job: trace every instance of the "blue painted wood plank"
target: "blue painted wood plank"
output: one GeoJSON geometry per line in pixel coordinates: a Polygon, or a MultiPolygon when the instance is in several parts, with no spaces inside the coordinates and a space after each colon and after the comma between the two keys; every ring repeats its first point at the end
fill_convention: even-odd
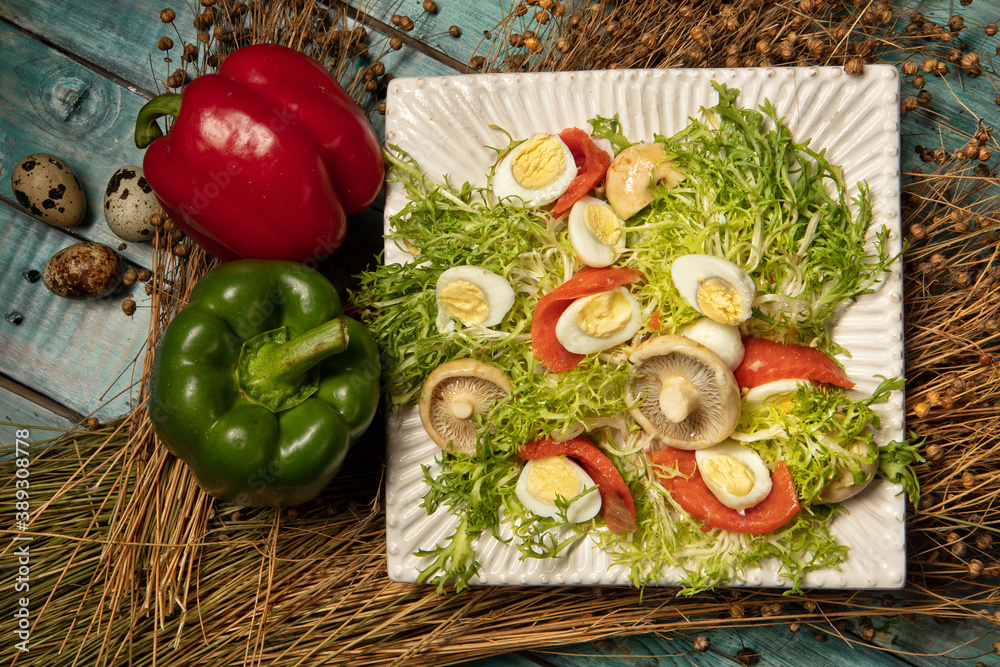
{"type": "Polygon", "coordinates": [[[8,207],[0,207],[0,249],[5,254],[0,264],[0,336],[0,372],[83,415],[93,412],[102,420],[129,412],[134,395],[129,389],[139,378],[149,323],[148,299],[139,283],[103,299],[82,301],[55,296],[45,288],[41,280],[30,281],[31,271],[40,272],[54,251],[73,243],[61,230],[42,224],[8,207]],[[121,302],[130,292],[139,306],[135,316],[129,318],[122,312],[121,302]]]}
{"type": "MultiPolygon", "coordinates": [[[[65,160],[79,176],[88,200],[87,214],[83,222],[63,233],[117,247],[123,242],[109,230],[103,214],[103,197],[109,178],[120,167],[131,164],[141,164],[142,152],[135,148],[132,138],[136,114],[144,102],[142,98],[8,25],[0,23],[0,60],[5,64],[0,73],[0,195],[13,200],[10,182],[12,168],[23,157],[36,152],[51,153],[65,160]]],[[[150,267],[152,253],[148,243],[129,243],[121,253],[126,259],[150,267]]],[[[18,248],[1,246],[0,261],[8,261],[18,248]]],[[[43,222],[31,220],[31,224],[45,226],[43,222]]]]}
{"type": "Polygon", "coordinates": [[[33,442],[47,440],[56,437],[66,430],[76,425],[78,421],[49,409],[0,384],[0,447],[11,447],[16,430],[27,429],[30,433],[29,440],[33,442]]]}
{"type": "MultiPolygon", "coordinates": [[[[0,0],[0,15],[13,24],[88,62],[129,83],[137,90],[152,94],[163,90],[162,81],[179,65],[180,43],[196,41],[196,32],[192,26],[193,12],[189,3],[166,0],[155,2],[148,0],[98,0],[82,3],[65,0],[0,0]],[[163,62],[164,54],[157,50],[157,40],[164,35],[173,39],[176,45],[170,54],[175,62],[168,64],[163,62]],[[160,10],[166,7],[174,8],[176,17],[171,27],[159,20],[160,10]]],[[[458,72],[455,68],[408,46],[395,50],[390,47],[388,36],[372,30],[368,41],[369,56],[356,58],[344,80],[345,84],[359,68],[368,67],[376,58],[382,61],[387,71],[396,77],[449,75],[458,72]]],[[[378,113],[373,111],[372,119],[377,131],[382,135],[383,123],[378,113]]],[[[349,20],[346,27],[353,28],[357,23],[349,20]]]]}

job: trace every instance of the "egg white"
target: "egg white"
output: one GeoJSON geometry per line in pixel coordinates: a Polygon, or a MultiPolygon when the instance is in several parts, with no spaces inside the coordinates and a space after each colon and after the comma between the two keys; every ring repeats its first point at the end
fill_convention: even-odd
{"type": "Polygon", "coordinates": [[[749,274],[736,264],[721,257],[701,254],[689,254],[677,258],[671,265],[671,276],[674,284],[683,298],[700,313],[707,315],[698,303],[698,290],[703,283],[713,278],[718,278],[724,280],[735,288],[740,297],[742,309],[735,321],[721,323],[731,325],[742,323],[749,319],[756,292],[756,286],[749,274]]]}
{"type": "Polygon", "coordinates": [[[621,254],[626,245],[626,236],[623,222],[611,206],[605,201],[589,196],[584,196],[574,204],[569,214],[568,229],[569,240],[577,256],[584,265],[595,267],[603,267],[612,265],[621,254]],[[592,206],[598,207],[610,214],[620,230],[620,235],[617,242],[609,245],[605,243],[591,232],[586,221],[587,209],[592,206]]]}
{"type": "Polygon", "coordinates": [[[436,283],[436,295],[438,307],[436,326],[441,333],[454,331],[456,318],[441,302],[442,292],[453,282],[463,280],[473,284],[483,292],[488,306],[488,314],[482,322],[462,322],[470,326],[493,327],[500,323],[513,306],[515,299],[515,293],[509,282],[501,276],[481,267],[466,265],[449,268],[442,273],[436,283]]]}
{"type": "Polygon", "coordinates": [[[788,401],[796,394],[800,383],[807,382],[809,380],[789,379],[781,379],[770,382],[748,389],[743,399],[748,403],[759,405],[788,401]]]}
{"type": "Polygon", "coordinates": [[[594,336],[582,331],[577,322],[577,315],[591,301],[605,293],[600,293],[579,298],[574,301],[558,319],[555,329],[556,338],[568,351],[577,354],[592,354],[603,351],[630,340],[638,332],[642,325],[641,311],[638,301],[625,287],[617,287],[613,291],[623,294],[628,301],[630,308],[629,318],[622,327],[606,336],[594,336]]]}
{"type": "Polygon", "coordinates": [[[706,317],[703,317],[679,329],[678,333],[707,347],[718,355],[732,371],[738,368],[744,356],[745,352],[740,331],[737,327],[727,325],[716,322],[706,317]]]}
{"type": "Polygon", "coordinates": [[[528,479],[531,472],[540,462],[550,458],[562,458],[560,467],[564,469],[566,474],[575,474],[584,495],[580,495],[568,505],[566,516],[568,523],[578,523],[587,521],[595,517],[601,509],[602,501],[596,484],[588,474],[576,463],[568,457],[546,457],[542,459],[528,460],[515,485],[515,495],[528,510],[540,517],[553,517],[560,512],[556,504],[532,495],[528,488],[528,479]]]}
{"type": "Polygon", "coordinates": [[[695,452],[697,465],[704,482],[723,505],[741,512],[760,503],[770,492],[772,485],[770,472],[759,455],[748,447],[730,440],[695,452]],[[706,460],[719,455],[728,455],[744,463],[749,467],[753,480],[753,486],[745,496],[738,496],[731,493],[707,472],[706,460]]]}
{"type": "Polygon", "coordinates": [[[492,179],[491,185],[495,196],[506,203],[516,206],[531,207],[543,206],[553,202],[565,192],[577,174],[577,167],[571,151],[557,135],[547,135],[550,140],[556,142],[563,154],[564,166],[553,181],[537,189],[526,187],[519,183],[513,174],[512,165],[519,155],[526,149],[530,140],[519,144],[503,157],[496,167],[492,179]]]}

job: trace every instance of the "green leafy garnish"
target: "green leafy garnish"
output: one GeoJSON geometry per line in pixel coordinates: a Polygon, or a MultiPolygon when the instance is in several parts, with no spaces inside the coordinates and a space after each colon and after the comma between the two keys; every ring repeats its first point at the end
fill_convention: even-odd
{"type": "MultiPolygon", "coordinates": [[[[433,465],[422,466],[427,489],[422,505],[430,514],[444,507],[458,518],[455,532],[438,545],[415,554],[426,559],[418,581],[462,589],[479,573],[476,542],[489,535],[518,550],[522,559],[566,557],[582,541],[592,541],[628,571],[631,584],[642,587],[667,575],[679,579],[687,595],[740,579],[744,569],[774,558],[795,592],[812,570],[837,566],[848,553],[830,532],[830,522],[843,508],[816,503],[822,489],[846,470],[860,483],[876,460],[884,478],[902,483],[912,502],[920,496],[911,464],[921,461],[912,440],[875,447],[879,418],[875,406],[903,387],[900,379],[884,379],[869,397],[850,398],[839,389],[802,383],[792,395],[761,405],[745,405],[735,435],[769,463],[786,460],[803,509],[784,529],[758,536],[709,529],[678,506],[661,484],[643,451],[649,440],[628,414],[638,398],[631,396],[630,344],[585,359],[574,370],[551,374],[534,358],[529,330],[537,300],[581,269],[566,233],[565,219],[555,220],[543,209],[514,207],[496,202],[487,188],[432,182],[398,146],[385,152],[391,179],[405,190],[406,205],[390,219],[389,241],[403,253],[405,264],[388,263],[363,275],[352,299],[383,349],[387,395],[396,406],[416,403],[427,374],[444,362],[468,356],[497,365],[515,388],[477,419],[476,456],[441,453],[433,465]],[[525,443],[542,438],[568,438],[585,432],[607,453],[633,493],[638,529],[624,537],[604,530],[600,519],[567,525],[568,499],[557,499],[558,516],[542,519],[524,508],[514,491],[523,463],[516,454],[525,443]],[[435,287],[440,274],[457,265],[475,265],[505,277],[515,291],[515,303],[500,325],[490,328],[458,325],[454,331],[438,332],[435,287]]],[[[627,221],[628,248],[617,263],[641,270],[648,281],[628,288],[639,301],[646,323],[640,337],[672,332],[700,316],[673,285],[669,265],[680,255],[696,253],[723,257],[745,268],[758,287],[752,316],[742,333],[787,343],[810,344],[831,353],[842,351],[831,338],[828,324],[853,300],[876,289],[898,257],[890,253],[887,228],[873,227],[871,195],[863,182],[851,198],[841,170],[807,142],[796,142],[769,101],[754,110],[737,106],[738,91],[716,84],[720,102],[672,137],[655,137],[684,179],[673,188],[658,187],[651,205],[627,221]]],[[[616,117],[592,119],[593,136],[606,138],[617,153],[633,145],[616,117]]]]}

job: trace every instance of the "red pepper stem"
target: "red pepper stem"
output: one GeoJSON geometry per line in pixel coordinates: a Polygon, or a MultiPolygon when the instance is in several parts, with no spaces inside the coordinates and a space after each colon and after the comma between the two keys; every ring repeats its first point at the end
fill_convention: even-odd
{"type": "Polygon", "coordinates": [[[146,147],[156,139],[164,135],[156,121],[160,117],[169,115],[176,118],[180,112],[181,104],[181,93],[165,93],[151,99],[141,108],[137,115],[134,139],[136,147],[141,149],[146,147]]]}
{"type": "Polygon", "coordinates": [[[238,371],[238,383],[241,393],[247,398],[276,412],[288,409],[301,403],[318,389],[318,364],[326,358],[344,351],[348,345],[347,321],[343,318],[335,318],[289,341],[285,328],[263,333],[246,341],[240,357],[238,371]]]}

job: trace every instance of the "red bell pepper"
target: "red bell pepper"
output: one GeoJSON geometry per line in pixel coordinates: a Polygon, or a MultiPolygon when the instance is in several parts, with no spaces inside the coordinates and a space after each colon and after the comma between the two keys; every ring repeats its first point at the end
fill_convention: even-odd
{"type": "Polygon", "coordinates": [[[528,460],[551,456],[568,456],[574,459],[587,473],[597,485],[602,501],[600,515],[604,520],[610,531],[616,534],[623,534],[634,531],[637,527],[634,500],[627,484],[611,460],[595,445],[584,437],[576,437],[566,441],[558,441],[551,439],[536,440],[523,445],[519,452],[520,457],[528,460]]]}
{"type": "Polygon", "coordinates": [[[347,228],[346,215],[360,213],[371,204],[383,185],[384,167],[379,140],[368,118],[321,63],[287,47],[267,44],[242,47],[227,57],[216,74],[198,75],[182,92],[157,96],[142,108],[137,119],[135,141],[139,148],[148,146],[143,162],[145,176],[167,213],[184,232],[218,258],[285,259],[312,263],[329,255],[343,242],[347,228]],[[170,132],[164,137],[155,120],[164,115],[176,116],[170,132]]]}

